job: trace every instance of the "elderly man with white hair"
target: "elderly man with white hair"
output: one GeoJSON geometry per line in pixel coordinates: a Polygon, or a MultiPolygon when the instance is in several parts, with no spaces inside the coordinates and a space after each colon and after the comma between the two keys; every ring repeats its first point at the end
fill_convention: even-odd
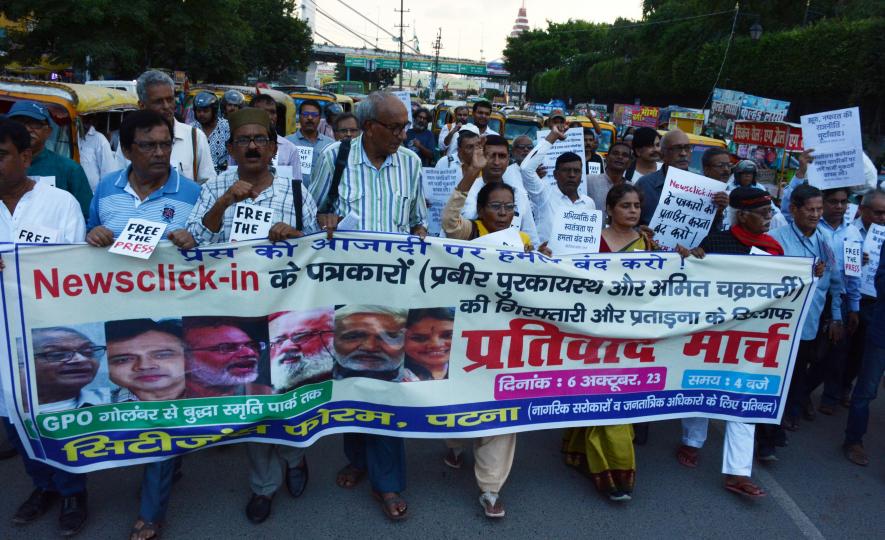
{"type": "MultiPolygon", "coordinates": [[[[200,184],[215,178],[216,174],[208,139],[202,130],[178,121],[175,117],[175,93],[173,80],[162,71],[150,70],[141,74],[137,79],[136,88],[140,108],[153,110],[168,118],[174,125],[174,138],[170,164],[177,169],[180,174],[200,184]]],[[[127,167],[129,163],[118,147],[117,158],[121,168],[127,167]]]]}

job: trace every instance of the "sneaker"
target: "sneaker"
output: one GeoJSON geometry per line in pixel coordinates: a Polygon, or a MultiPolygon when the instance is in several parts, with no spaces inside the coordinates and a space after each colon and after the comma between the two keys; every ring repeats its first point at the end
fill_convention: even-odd
{"type": "Polygon", "coordinates": [[[608,497],[611,501],[624,502],[632,500],[632,497],[630,493],[625,491],[619,490],[614,490],[608,493],[608,497]]]}
{"type": "Polygon", "coordinates": [[[79,533],[85,524],[88,516],[87,505],[87,495],[85,491],[74,495],[63,497],[61,513],[59,518],[60,534],[64,537],[70,537],[79,533]]]}
{"type": "Polygon", "coordinates": [[[28,498],[17,510],[12,519],[12,523],[16,525],[22,525],[33,521],[45,513],[59,497],[58,493],[37,488],[32,492],[28,498]]]}

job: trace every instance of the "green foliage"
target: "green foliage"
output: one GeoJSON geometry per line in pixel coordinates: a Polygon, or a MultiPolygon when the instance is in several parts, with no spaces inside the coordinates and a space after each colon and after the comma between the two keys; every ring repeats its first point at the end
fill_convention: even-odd
{"type": "Polygon", "coordinates": [[[260,73],[272,76],[288,68],[304,69],[312,41],[308,25],[294,17],[295,0],[197,0],[177,1],[129,0],[122,2],[111,0],[7,0],[3,2],[4,13],[12,20],[29,19],[28,31],[10,33],[10,58],[26,63],[36,63],[45,54],[54,62],[69,62],[77,69],[85,69],[87,55],[91,60],[90,69],[93,74],[102,74],[110,78],[132,78],[148,67],[186,70],[193,80],[207,80],[215,82],[237,82],[245,79],[247,73],[260,73]]]}
{"type": "Polygon", "coordinates": [[[836,0],[743,0],[726,62],[722,64],[734,20],[734,0],[644,0],[642,26],[633,21],[619,20],[612,25],[597,25],[581,21],[550,25],[546,31],[536,30],[508,40],[505,56],[514,79],[528,81],[529,98],[541,102],[554,98],[632,103],[635,98],[658,105],[680,104],[699,107],[707,100],[722,66],[718,86],[794,102],[793,113],[806,109],[823,110],[823,106],[867,105],[870,118],[882,116],[881,92],[885,79],[880,58],[885,46],[885,2],[874,0],[851,2],[836,0]],[[756,23],[763,25],[763,36],[756,42],[749,37],[749,28],[756,23]],[[696,17],[722,11],[714,16],[696,17]]]}

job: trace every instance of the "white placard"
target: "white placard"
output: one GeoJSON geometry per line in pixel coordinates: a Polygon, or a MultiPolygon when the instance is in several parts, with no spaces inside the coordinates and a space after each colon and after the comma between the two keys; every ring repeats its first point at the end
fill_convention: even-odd
{"type": "Polygon", "coordinates": [[[394,91],[392,92],[404,105],[407,111],[408,121],[411,125],[413,123],[412,112],[411,97],[408,91],[394,91]]]}
{"type": "Polygon", "coordinates": [[[871,224],[868,230],[863,245],[863,252],[868,255],[868,263],[862,267],[861,285],[860,292],[871,297],[876,297],[875,278],[880,262],[880,257],[881,247],[885,238],[885,226],[875,224],[871,224]]]}
{"type": "Polygon", "coordinates": [[[168,224],[135,218],[130,218],[126,224],[123,230],[108,251],[112,253],[143,259],[149,259],[160,241],[168,224]]]}
{"type": "Polygon", "coordinates": [[[655,233],[654,239],[666,250],[673,251],[678,244],[691,249],[697,247],[710,231],[716,212],[716,207],[713,201],[713,195],[726,190],[726,184],[712,179],[673,167],[669,167],[660,199],[650,224],[655,233]]]}
{"type": "MultiPolygon", "coordinates": [[[[545,155],[543,165],[546,169],[546,174],[545,178],[555,184],[555,180],[553,175],[557,158],[564,153],[568,152],[572,152],[578,155],[581,159],[581,163],[584,164],[586,160],[583,135],[583,128],[579,127],[567,129],[565,140],[557,140],[548,151],[545,155]]],[[[537,140],[545,139],[551,130],[542,130],[537,132],[537,140]]],[[[582,166],[582,177],[583,193],[587,194],[586,175],[582,166]]]]}
{"type": "Polygon", "coordinates": [[[552,219],[550,237],[547,244],[554,256],[567,255],[582,253],[599,253],[601,234],[603,227],[602,212],[598,210],[578,210],[564,205],[555,209],[552,219]]]}
{"type": "Polygon", "coordinates": [[[854,203],[848,203],[848,207],[843,219],[846,224],[853,223],[856,218],[857,218],[857,214],[859,209],[859,205],[854,203]]]}
{"type": "Polygon", "coordinates": [[[602,174],[601,164],[597,162],[586,162],[586,168],[585,170],[587,175],[597,175],[602,174]]]}
{"type": "Polygon", "coordinates": [[[360,224],[361,222],[359,216],[353,212],[351,212],[341,220],[338,224],[336,228],[340,230],[360,230],[360,224]]]}
{"type": "Polygon", "coordinates": [[[52,187],[56,187],[56,176],[30,176],[30,178],[36,182],[45,183],[52,186],[52,187]]]}
{"type": "Polygon", "coordinates": [[[26,224],[19,227],[16,232],[15,243],[55,243],[58,237],[58,230],[52,228],[35,225],[30,225],[26,224]]]}
{"type": "Polygon", "coordinates": [[[505,247],[520,251],[524,249],[523,241],[518,229],[509,226],[509,228],[482,236],[473,240],[473,242],[494,247],[505,247]]]}
{"type": "Polygon", "coordinates": [[[230,241],[243,241],[264,238],[268,236],[270,228],[273,224],[274,213],[273,209],[260,206],[244,202],[236,203],[234,210],[234,217],[231,230],[230,241]]]}
{"type": "Polygon", "coordinates": [[[440,236],[442,212],[448,200],[461,178],[461,172],[460,168],[443,167],[439,168],[427,168],[422,169],[422,179],[424,195],[429,203],[427,220],[428,224],[428,235],[440,236]]]}
{"type": "Polygon", "coordinates": [[[844,239],[843,250],[843,257],[844,275],[852,277],[861,277],[862,273],[862,260],[863,240],[859,232],[853,227],[848,227],[848,233],[844,239]]]}
{"type": "Polygon", "coordinates": [[[311,173],[314,148],[306,146],[298,146],[298,152],[301,165],[301,172],[302,176],[309,176],[311,173]]]}
{"type": "Polygon", "coordinates": [[[755,246],[751,246],[750,255],[770,256],[771,254],[755,246]]]}
{"type": "Polygon", "coordinates": [[[808,176],[810,184],[821,189],[827,189],[864,184],[864,168],[859,111],[857,107],[825,112],[802,116],[801,121],[804,148],[814,148],[814,161],[809,165],[808,176]]]}

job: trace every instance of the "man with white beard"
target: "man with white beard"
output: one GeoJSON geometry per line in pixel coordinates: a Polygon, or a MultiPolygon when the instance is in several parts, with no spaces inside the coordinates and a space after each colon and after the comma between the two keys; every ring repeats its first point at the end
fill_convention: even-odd
{"type": "Polygon", "coordinates": [[[270,341],[270,361],[271,383],[276,393],[284,393],[304,385],[330,379],[333,365],[332,345],[334,330],[334,311],[331,307],[311,310],[282,312],[276,313],[269,316],[268,328],[270,341]]]}
{"type": "Polygon", "coordinates": [[[186,394],[189,398],[245,395],[245,384],[254,382],[258,376],[258,362],[265,344],[249,335],[236,318],[218,317],[183,317],[184,336],[187,348],[187,365],[186,394]]]}

